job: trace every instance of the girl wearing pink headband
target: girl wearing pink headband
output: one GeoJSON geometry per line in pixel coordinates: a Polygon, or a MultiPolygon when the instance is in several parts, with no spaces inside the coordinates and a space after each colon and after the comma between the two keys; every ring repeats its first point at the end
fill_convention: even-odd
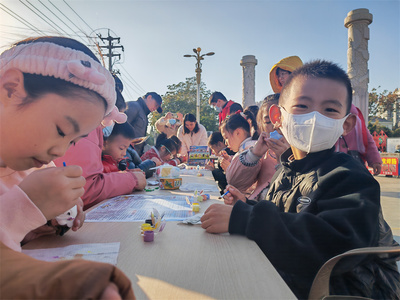
{"type": "MultiPolygon", "coordinates": [[[[20,244],[40,235],[56,232],[54,218],[77,204],[78,214],[71,229],[75,231],[82,226],[84,219],[82,197],[85,183],[81,167],[73,165],[57,168],[51,163],[55,158],[63,156],[67,149],[94,130],[105,119],[106,123],[113,120],[124,122],[127,117],[114,110],[116,97],[114,79],[87,47],[74,40],[61,37],[41,37],[20,42],[0,55],[0,236],[0,240],[5,248],[20,251],[20,244]],[[43,225],[47,223],[53,226],[43,225]]],[[[19,271],[16,264],[15,268],[3,270],[0,282],[1,294],[7,298],[35,298],[39,295],[22,295],[35,289],[16,289],[5,295],[1,282],[9,280],[6,275],[19,271]]],[[[104,285],[99,286],[95,299],[104,292],[119,295],[117,286],[109,280],[113,276],[105,277],[99,274],[99,279],[103,278],[104,285]]],[[[72,298],[79,297],[76,293],[72,296],[60,295],[55,292],[44,297],[51,298],[61,297],[72,298]]],[[[2,255],[9,252],[1,250],[1,264],[8,259],[2,255]]],[[[35,276],[31,275],[32,283],[25,283],[35,285],[35,276]]],[[[37,274],[42,270],[36,269],[37,274]]]]}

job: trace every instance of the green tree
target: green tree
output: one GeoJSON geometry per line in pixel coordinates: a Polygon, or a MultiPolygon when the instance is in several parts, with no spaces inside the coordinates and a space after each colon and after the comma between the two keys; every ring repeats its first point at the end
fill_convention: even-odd
{"type": "Polygon", "coordinates": [[[385,90],[378,93],[378,89],[380,89],[379,85],[378,88],[373,88],[369,94],[369,116],[375,116],[378,114],[382,114],[388,111],[393,111],[394,104],[396,100],[398,97],[397,93],[398,89],[396,89],[392,92],[387,91],[389,90],[385,90]]]}
{"type": "MultiPolygon", "coordinates": [[[[181,82],[177,84],[168,85],[168,90],[165,95],[162,96],[163,100],[162,106],[164,111],[163,116],[167,112],[179,112],[183,114],[190,113],[194,114],[196,117],[196,106],[197,86],[195,77],[186,78],[186,82],[181,82]]],[[[207,90],[205,83],[201,81],[200,88],[200,121],[198,120],[208,131],[218,131],[218,114],[208,103],[208,99],[211,94],[211,91],[207,90]]],[[[150,123],[153,127],[155,123],[162,115],[156,112],[153,112],[150,119],[150,123]]]]}

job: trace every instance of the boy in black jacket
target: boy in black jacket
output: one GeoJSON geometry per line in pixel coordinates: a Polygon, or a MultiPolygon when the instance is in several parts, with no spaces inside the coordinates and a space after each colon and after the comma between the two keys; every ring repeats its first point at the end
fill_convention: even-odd
{"type": "MultiPolygon", "coordinates": [[[[201,220],[203,228],[212,233],[226,232],[245,235],[256,242],[298,298],[307,298],[313,280],[318,270],[328,259],[351,249],[366,247],[395,245],[390,228],[383,219],[380,203],[380,188],[378,183],[368,171],[357,161],[347,154],[334,152],[334,145],[340,135],[346,135],[354,126],[356,116],[349,114],[352,100],[352,90],[350,80],[344,71],[336,65],[325,61],[314,61],[294,71],[282,90],[278,106],[271,106],[270,111],[270,118],[275,127],[280,129],[291,146],[281,157],[282,168],[274,175],[275,179],[267,195],[267,199],[256,204],[237,201],[233,206],[214,204],[208,208],[201,220]]],[[[336,267],[330,282],[331,294],[356,295],[378,299],[399,299],[400,291],[400,278],[394,257],[355,257],[344,261],[336,267]]]]}

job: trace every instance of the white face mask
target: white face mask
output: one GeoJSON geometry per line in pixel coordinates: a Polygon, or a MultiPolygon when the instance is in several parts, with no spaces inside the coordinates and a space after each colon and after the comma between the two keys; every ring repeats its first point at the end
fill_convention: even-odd
{"type": "Polygon", "coordinates": [[[222,110],[222,108],[215,105],[214,108],[219,114],[222,110]]]}
{"type": "Polygon", "coordinates": [[[334,119],[327,117],[316,111],[305,114],[289,114],[282,106],[280,110],[283,117],[281,131],[290,145],[298,149],[307,153],[318,152],[332,148],[339,138],[343,133],[343,125],[348,116],[341,119],[334,119]]]}

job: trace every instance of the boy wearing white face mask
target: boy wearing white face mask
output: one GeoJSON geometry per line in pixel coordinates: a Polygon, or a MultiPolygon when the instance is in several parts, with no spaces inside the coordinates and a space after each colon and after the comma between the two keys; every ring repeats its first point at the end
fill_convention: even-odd
{"type": "MultiPolygon", "coordinates": [[[[275,127],[280,128],[291,147],[280,156],[282,168],[274,175],[275,179],[268,193],[265,201],[261,201],[253,206],[238,200],[234,206],[215,204],[209,207],[202,218],[202,227],[212,233],[226,232],[245,235],[256,242],[298,298],[307,298],[313,280],[318,270],[326,261],[334,256],[355,248],[396,245],[389,227],[383,219],[380,204],[380,186],[366,168],[360,168],[359,162],[347,154],[334,152],[334,145],[340,135],[345,135],[354,127],[355,117],[349,114],[352,98],[352,92],[350,80],[344,71],[336,65],[325,61],[313,61],[294,71],[282,91],[278,106],[272,106],[270,110],[270,118],[275,127]]],[[[365,257],[357,257],[338,264],[330,281],[330,293],[338,295],[355,295],[377,299],[399,299],[400,291],[399,273],[396,264],[396,257],[387,258],[377,257],[372,260],[365,257]]]]}

